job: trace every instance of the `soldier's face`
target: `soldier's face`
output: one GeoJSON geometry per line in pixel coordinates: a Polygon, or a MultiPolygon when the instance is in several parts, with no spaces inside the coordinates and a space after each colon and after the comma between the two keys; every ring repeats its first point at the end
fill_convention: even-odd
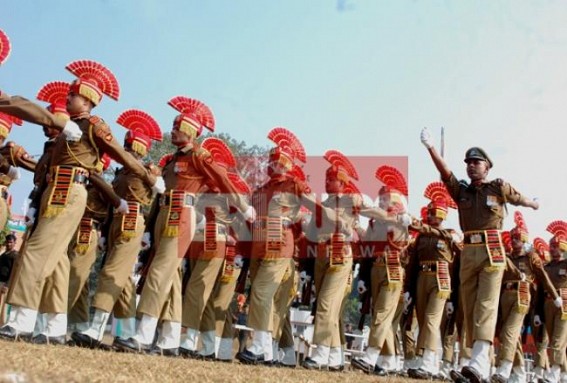
{"type": "Polygon", "coordinates": [[[512,237],[512,249],[516,251],[518,251],[522,249],[524,245],[524,243],[521,239],[516,237],[512,237]]]}
{"type": "Polygon", "coordinates": [[[171,136],[171,141],[173,145],[178,146],[183,146],[189,144],[191,141],[190,137],[185,133],[181,131],[178,129],[172,129],[171,136]]]}
{"type": "Polygon", "coordinates": [[[471,181],[481,181],[487,178],[489,168],[487,162],[483,160],[475,159],[469,159],[467,162],[467,168],[466,166],[467,174],[471,181]]]}
{"type": "Polygon", "coordinates": [[[344,183],[342,181],[335,177],[327,177],[326,179],[325,190],[326,188],[326,193],[333,194],[337,194],[342,192],[344,187],[344,183]]]}
{"type": "Polygon", "coordinates": [[[68,112],[72,115],[79,114],[85,112],[89,112],[92,108],[92,104],[89,100],[82,96],[76,93],[70,92],[67,97],[67,101],[66,106],[68,112]]]}

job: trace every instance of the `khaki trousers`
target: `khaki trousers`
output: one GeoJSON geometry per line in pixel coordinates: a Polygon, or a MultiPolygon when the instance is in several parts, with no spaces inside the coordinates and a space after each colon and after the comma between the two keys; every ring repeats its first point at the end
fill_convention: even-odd
{"type": "Polygon", "coordinates": [[[502,326],[499,336],[500,346],[498,354],[498,366],[502,360],[513,362],[513,361],[524,320],[526,314],[518,312],[518,305],[517,290],[503,290],[501,297],[500,304],[502,326]]]}
{"type": "Polygon", "coordinates": [[[250,304],[249,309],[248,326],[256,330],[263,331],[274,331],[273,325],[274,299],[291,260],[295,249],[294,239],[292,230],[288,228],[282,231],[283,241],[279,256],[270,259],[265,258],[266,254],[266,243],[262,241],[256,241],[252,242],[250,272],[250,277],[252,285],[249,300],[250,304]]]}
{"type": "Polygon", "coordinates": [[[39,312],[44,313],[68,313],[68,302],[70,266],[70,262],[67,256],[65,254],[60,260],[56,266],[54,271],[46,280],[39,308],[39,312]]]}
{"type": "Polygon", "coordinates": [[[154,237],[155,241],[156,252],[148,272],[145,284],[143,288],[138,307],[138,314],[144,314],[156,318],[177,322],[181,322],[182,307],[180,266],[193,238],[195,229],[195,213],[193,207],[185,207],[181,210],[178,237],[163,236],[165,226],[166,228],[169,206],[162,206],[156,221],[154,237]]]}
{"type": "Polygon", "coordinates": [[[205,257],[203,249],[203,242],[194,242],[197,246],[197,257],[191,257],[190,262],[191,273],[185,289],[185,294],[183,300],[183,308],[182,323],[184,327],[195,329],[199,329],[202,317],[209,299],[213,298],[212,292],[218,279],[223,266],[226,249],[225,237],[223,240],[217,240],[217,252],[215,256],[211,257],[205,257]]]}
{"type": "Polygon", "coordinates": [[[440,327],[444,311],[446,299],[438,296],[439,291],[435,272],[422,272],[418,274],[416,310],[418,325],[420,329],[417,342],[417,349],[426,349],[436,351],[438,347],[439,340],[441,334],[440,327]]]}
{"type": "Polygon", "coordinates": [[[77,232],[73,235],[74,240],[70,243],[69,250],[70,270],[69,279],[68,302],[69,323],[82,323],[75,320],[85,319],[82,321],[87,323],[89,319],[88,306],[88,300],[89,290],[88,281],[92,268],[96,261],[97,255],[97,248],[99,236],[97,230],[92,228],[89,246],[84,254],[78,253],[75,248],[77,232]]]}
{"type": "Polygon", "coordinates": [[[231,280],[227,282],[218,281],[211,296],[208,301],[202,316],[199,331],[204,332],[215,330],[217,335],[225,338],[232,337],[233,332],[232,325],[232,316],[229,312],[229,308],[234,296],[235,287],[241,271],[241,268],[235,268],[231,280]]]}
{"type": "Polygon", "coordinates": [[[566,372],[564,364],[565,365],[567,342],[567,320],[561,320],[561,310],[555,306],[552,299],[546,298],[544,306],[545,325],[549,338],[549,357],[551,366],[556,365],[561,366],[563,372],[566,372]]]}
{"type": "MultiPolygon", "coordinates": [[[[13,305],[38,310],[47,278],[51,276],[60,262],[68,263],[67,248],[79,224],[86,205],[87,193],[85,187],[79,184],[71,184],[67,204],[58,215],[51,217],[42,217],[41,214],[46,206],[54,185],[50,184],[42,198],[42,206],[36,229],[30,237],[25,249],[21,256],[21,266],[13,282],[13,287],[10,292],[8,302],[13,305]]],[[[64,291],[64,313],[67,309],[68,287],[69,278],[67,273],[61,285],[58,281],[59,288],[64,291]]]]}
{"type": "Polygon", "coordinates": [[[369,336],[369,347],[381,349],[387,336],[391,331],[392,324],[400,299],[402,288],[402,283],[394,284],[389,286],[387,279],[387,271],[385,266],[375,262],[371,270],[372,312],[372,319],[371,328],[369,336]]]}
{"type": "Polygon", "coordinates": [[[465,245],[461,255],[460,278],[460,293],[462,296],[466,337],[466,346],[472,347],[474,341],[481,340],[492,343],[495,333],[501,286],[504,268],[500,268],[494,271],[488,269],[490,264],[488,255],[485,244],[479,245],[465,245]]]}
{"type": "Polygon", "coordinates": [[[313,340],[314,344],[330,347],[339,347],[342,345],[340,333],[341,333],[341,309],[345,291],[352,269],[352,258],[344,258],[344,264],[330,267],[329,260],[325,258],[317,258],[315,262],[315,275],[317,299],[317,309],[315,319],[315,326],[313,340]]]}
{"type": "MultiPolygon", "coordinates": [[[[92,306],[100,310],[107,312],[112,312],[116,303],[126,288],[131,288],[132,283],[130,278],[139,253],[141,249],[141,242],[145,227],[145,220],[142,214],[138,215],[137,219],[136,230],[133,237],[127,239],[123,235],[122,226],[123,214],[114,214],[109,231],[108,246],[108,250],[105,263],[99,274],[97,288],[93,300],[92,306]]],[[[132,312],[132,310],[121,310],[128,312],[132,312]]],[[[128,295],[132,296],[131,291],[128,295]]],[[[127,303],[123,299],[123,303],[127,303]]]]}
{"type": "Polygon", "coordinates": [[[274,306],[272,329],[272,338],[278,341],[281,336],[286,317],[288,317],[291,304],[297,292],[298,274],[295,270],[295,263],[293,259],[289,259],[288,267],[283,277],[277,292],[274,297],[274,306]]]}

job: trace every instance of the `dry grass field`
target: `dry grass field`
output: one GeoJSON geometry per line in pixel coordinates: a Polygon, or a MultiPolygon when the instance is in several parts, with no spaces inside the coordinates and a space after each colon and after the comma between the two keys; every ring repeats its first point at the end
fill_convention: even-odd
{"type": "Polygon", "coordinates": [[[248,366],[242,365],[237,362],[231,364],[183,359],[88,350],[75,347],[39,346],[19,342],[15,343],[0,340],[0,382],[142,382],[229,382],[233,383],[246,382],[308,382],[321,383],[331,381],[366,383],[387,382],[395,383],[413,380],[394,377],[383,378],[368,376],[357,371],[337,373],[310,371],[301,368],[295,369],[248,366]]]}

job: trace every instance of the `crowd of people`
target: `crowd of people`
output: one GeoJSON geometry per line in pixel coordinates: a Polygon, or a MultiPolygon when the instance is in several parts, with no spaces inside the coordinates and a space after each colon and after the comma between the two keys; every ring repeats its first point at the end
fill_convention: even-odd
{"type": "MultiPolygon", "coordinates": [[[[153,141],[162,140],[161,128],[148,113],[135,109],[125,110],[116,121],[128,131],[121,146],[106,122],[92,113],[104,95],[117,100],[121,90],[111,70],[92,60],[77,60],[65,67],[77,78],[72,82],[49,82],[39,91],[37,99],[49,103],[47,109],[21,96],[0,93],[0,182],[4,191],[19,177],[18,167],[35,172],[26,234],[7,287],[10,316],[0,330],[0,339],[25,340],[37,344],[62,344],[148,354],[225,361],[233,361],[233,323],[244,324],[253,331],[250,341],[243,340],[236,357],[241,363],[294,367],[298,364],[289,312],[300,284],[299,274],[312,279],[312,289],[303,289],[302,298],[314,307],[314,335],[302,367],[313,370],[344,371],[346,338],[342,321],[346,302],[353,288],[353,269],[359,264],[355,286],[360,296],[362,315],[371,315],[368,349],[350,361],[353,368],[382,377],[398,371],[396,354],[405,353],[407,375],[417,379],[446,378],[457,382],[526,381],[522,347],[522,332],[527,326],[538,329],[537,377],[552,382],[567,382],[567,221],[553,221],[547,228],[552,237],[549,243],[539,238],[531,240],[522,214],[515,212],[515,227],[508,232],[502,227],[508,204],[535,209],[540,206],[504,181],[487,179],[493,163],[484,149],[472,147],[464,155],[469,181],[458,180],[435,148],[430,133],[424,128],[420,137],[442,179],[427,186],[424,194],[430,201],[417,219],[407,209],[408,186],[402,173],[391,165],[380,165],[375,172],[380,187],[376,206],[366,201],[356,186],[359,176],[354,164],[338,150],[326,151],[325,200],[315,196],[302,169],[307,154],[296,135],[284,127],[273,128],[266,136],[275,144],[268,153],[267,182],[253,191],[236,170],[236,160],[226,143],[217,138],[199,139],[204,129],[215,131],[215,116],[204,102],[180,95],[168,101],[177,113],[171,129],[171,142],[177,149],[154,166],[144,162],[153,141]],[[35,162],[20,145],[5,142],[13,124],[21,124],[22,120],[42,126],[46,139],[42,158],[35,162]],[[400,329],[411,334],[415,325],[419,331],[414,346],[398,351],[395,338],[400,329]],[[89,300],[88,277],[97,258],[104,256],[93,297],[89,300]],[[109,345],[103,338],[112,314],[121,330],[109,345]],[[450,208],[458,210],[460,230],[442,227],[450,208]],[[122,165],[109,184],[103,174],[111,159],[122,165]],[[229,309],[235,295],[246,291],[248,296],[235,313],[229,309]],[[136,286],[131,273],[143,254],[142,278],[136,286]],[[453,360],[453,346],[460,339],[460,361],[453,360]]],[[[7,224],[8,204],[0,197],[0,226],[7,224]]]]}

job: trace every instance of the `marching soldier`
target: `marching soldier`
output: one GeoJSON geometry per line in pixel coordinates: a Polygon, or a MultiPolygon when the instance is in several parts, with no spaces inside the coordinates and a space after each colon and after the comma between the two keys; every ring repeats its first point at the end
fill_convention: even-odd
{"type": "Polygon", "coordinates": [[[567,338],[567,228],[567,222],[561,221],[554,221],[548,225],[547,229],[553,236],[549,244],[549,249],[551,257],[551,261],[545,266],[545,270],[552,282],[556,292],[556,294],[545,293],[544,318],[545,327],[549,338],[549,348],[550,370],[546,378],[550,381],[554,383],[567,381],[567,364],[566,360],[567,338]],[[560,297],[555,297],[557,293],[560,297]]]}
{"type": "Polygon", "coordinates": [[[461,372],[452,371],[451,376],[456,381],[469,381],[476,383],[490,376],[490,361],[489,352],[494,336],[498,311],[499,293],[506,260],[500,236],[506,203],[538,209],[540,204],[527,198],[515,190],[510,184],[499,179],[491,181],[487,180],[488,173],[494,164],[482,149],[476,147],[470,148],[465,155],[466,169],[471,182],[459,181],[433,146],[433,141],[428,130],[424,128],[421,133],[421,141],[427,149],[451,196],[458,206],[460,225],[464,235],[464,247],[462,253],[460,273],[460,289],[462,294],[466,337],[466,345],[472,345],[472,357],[469,365],[462,368],[461,372]]]}
{"type": "MultiPolygon", "coordinates": [[[[30,336],[34,326],[46,280],[51,276],[60,262],[66,263],[68,268],[67,248],[84,212],[87,194],[85,187],[89,174],[100,166],[100,155],[106,152],[119,162],[130,168],[155,187],[156,191],[162,191],[162,182],[156,182],[156,178],[126,153],[113,136],[108,126],[99,117],[91,116],[91,111],[101,100],[103,93],[115,99],[119,97],[119,87],[115,77],[107,68],[93,61],[82,60],[71,63],[66,68],[79,78],[72,83],[67,101],[67,110],[71,116],[71,120],[66,122],[58,118],[48,111],[21,97],[0,97],[0,111],[13,115],[39,125],[53,127],[63,132],[56,140],[51,161],[49,186],[42,195],[42,202],[37,226],[22,255],[22,263],[9,296],[9,301],[14,305],[14,314],[8,324],[0,328],[0,337],[11,339],[30,336]]],[[[65,335],[67,328],[67,304],[65,296],[63,309],[48,314],[47,329],[47,337],[59,337],[65,335]]],[[[61,281],[62,290],[68,291],[68,273],[61,281]]]]}
{"type": "Polygon", "coordinates": [[[354,237],[354,232],[359,224],[359,216],[363,216],[382,223],[397,223],[397,216],[390,215],[384,210],[367,206],[363,201],[360,193],[344,193],[347,187],[356,189],[351,183],[358,178],[358,173],[350,161],[341,153],[335,150],[328,150],[323,157],[332,165],[326,171],[325,189],[329,196],[321,205],[336,211],[338,219],[343,221],[342,226],[337,222],[322,222],[322,226],[317,226],[317,219],[312,219],[306,233],[309,240],[317,244],[317,257],[315,261],[315,289],[317,296],[316,300],[317,304],[313,342],[316,346],[310,357],[304,360],[303,367],[309,369],[320,369],[339,370],[343,368],[343,354],[340,332],[340,324],[341,308],[347,285],[352,272],[352,252],[351,243],[354,237]]]}
{"type": "MultiPolygon", "coordinates": [[[[401,255],[408,243],[409,238],[407,227],[410,223],[410,219],[407,213],[407,184],[402,174],[396,169],[390,166],[385,165],[378,168],[375,177],[385,185],[379,190],[379,207],[391,214],[400,216],[400,224],[370,221],[365,240],[372,248],[373,262],[372,266],[370,287],[372,299],[372,316],[368,347],[364,355],[358,358],[353,358],[351,363],[353,367],[361,370],[366,373],[381,376],[387,375],[387,371],[377,363],[386,339],[391,332],[392,325],[401,296],[404,278],[404,273],[401,255]]],[[[395,359],[395,355],[389,355],[389,359],[395,359]]]]}
{"type": "MultiPolygon", "coordinates": [[[[534,357],[534,366],[533,370],[535,379],[544,379],[545,374],[549,368],[549,359],[547,353],[547,347],[549,343],[548,335],[544,325],[542,325],[541,318],[543,318],[543,308],[545,300],[545,294],[543,294],[542,289],[539,289],[537,294],[534,298],[532,321],[533,335],[536,345],[536,353],[534,357]]],[[[549,252],[549,244],[543,239],[537,236],[533,241],[533,246],[542,261],[544,267],[552,260],[549,252]]]]}
{"type": "MultiPolygon", "coordinates": [[[[174,120],[171,137],[172,143],[179,148],[163,168],[163,175],[166,185],[166,192],[159,200],[160,207],[156,217],[150,217],[149,224],[155,219],[154,238],[155,254],[151,263],[140,298],[137,311],[141,319],[136,334],[127,340],[117,339],[114,345],[122,350],[132,352],[149,351],[151,347],[159,319],[162,318],[162,328],[156,345],[163,354],[175,355],[180,345],[182,312],[181,281],[179,267],[193,239],[196,225],[194,208],[196,195],[206,184],[216,187],[222,192],[237,197],[237,191],[228,179],[225,170],[215,163],[210,153],[199,146],[196,140],[204,128],[214,130],[214,117],[209,108],[200,101],[179,96],[170,100],[169,104],[180,113],[174,120]]],[[[237,208],[249,219],[253,221],[254,211],[242,200],[237,208]]]]}
{"type": "MultiPolygon", "coordinates": [[[[114,211],[108,230],[108,246],[105,262],[99,274],[97,288],[92,304],[95,309],[92,321],[88,329],[81,332],[74,332],[71,336],[78,346],[95,348],[100,346],[111,311],[124,324],[132,323],[136,311],[135,290],[134,284],[130,277],[135,263],[142,246],[142,239],[145,227],[144,208],[150,206],[153,197],[151,187],[140,177],[126,168],[117,170],[113,183],[114,192],[128,205],[127,211],[114,211]]],[[[140,110],[131,109],[122,113],[118,118],[117,123],[128,129],[125,139],[124,148],[133,158],[141,163],[151,147],[152,140],[161,141],[162,135],[158,124],[152,116],[140,110]]],[[[147,165],[148,171],[155,173],[153,165],[147,165]]]]}
{"type": "Polygon", "coordinates": [[[416,222],[410,226],[410,230],[415,230],[419,233],[410,250],[410,264],[406,280],[407,290],[416,300],[416,310],[419,329],[419,334],[417,342],[417,350],[423,350],[420,366],[408,370],[408,376],[417,379],[429,379],[438,372],[436,355],[438,347],[438,341],[441,335],[440,326],[447,300],[450,296],[452,291],[451,271],[456,253],[460,252],[458,245],[459,239],[453,229],[443,229],[442,224],[446,217],[449,209],[457,207],[442,182],[433,182],[427,186],[424,196],[432,201],[427,205],[427,224],[416,222]]]}
{"type": "MultiPolygon", "coordinates": [[[[218,346],[218,350],[216,354],[216,360],[227,362],[231,362],[233,358],[233,343],[234,333],[232,315],[229,311],[230,304],[233,298],[235,290],[243,265],[243,257],[242,252],[245,246],[240,246],[241,241],[246,239],[248,230],[246,224],[241,215],[236,213],[230,227],[230,234],[237,242],[227,241],[223,264],[212,294],[213,299],[209,299],[203,313],[199,329],[201,333],[206,333],[209,331],[215,331],[216,339],[218,346]]],[[[248,196],[251,191],[249,187],[243,179],[236,173],[228,173],[229,178],[242,196],[248,196]]],[[[200,355],[207,355],[205,351],[201,351],[200,355]]]]}
{"type": "MultiPolygon", "coordinates": [[[[115,194],[111,186],[104,181],[99,175],[91,174],[89,178],[90,182],[87,186],[87,200],[85,209],[78,228],[69,246],[70,271],[69,276],[68,303],[68,322],[70,327],[77,331],[85,331],[89,326],[89,308],[88,299],[90,290],[88,280],[98,254],[102,255],[99,246],[100,242],[99,233],[104,230],[109,213],[109,202],[115,209],[126,213],[128,204],[115,194]]],[[[111,160],[109,156],[105,154],[101,158],[103,172],[110,166],[111,160]]]]}
{"type": "Polygon", "coordinates": [[[302,204],[313,211],[319,205],[325,220],[334,216],[334,212],[318,204],[307,185],[300,178],[293,174],[295,160],[306,162],[306,156],[303,146],[294,134],[284,128],[279,127],[271,130],[267,137],[277,145],[269,151],[268,182],[256,190],[252,196],[252,203],[259,216],[253,227],[253,237],[250,272],[250,278],[252,283],[248,326],[254,329],[254,336],[251,346],[236,356],[242,363],[253,364],[271,362],[273,355],[273,335],[279,330],[273,327],[274,298],[281,284],[286,272],[295,273],[295,265],[292,258],[295,252],[296,225],[300,220],[300,208],[302,204]]]}
{"type": "MultiPolygon", "coordinates": [[[[498,353],[497,363],[498,367],[491,379],[492,383],[503,383],[508,381],[513,367],[513,363],[525,316],[528,312],[531,304],[531,294],[530,290],[534,290],[534,282],[537,281],[539,288],[543,288],[556,299],[559,298],[548,275],[547,274],[539,257],[528,244],[528,232],[521,213],[517,211],[514,216],[516,225],[510,232],[512,251],[508,257],[516,268],[507,268],[504,274],[502,285],[502,291],[500,299],[501,329],[499,336],[500,346],[498,353]],[[518,279],[518,270],[521,274],[518,279]]],[[[526,376],[522,366],[514,367],[516,374],[526,376]]]]}
{"type": "MultiPolygon", "coordinates": [[[[187,330],[182,340],[179,351],[185,357],[201,357],[208,360],[215,359],[215,343],[216,333],[214,324],[200,335],[202,346],[201,351],[197,352],[197,338],[205,310],[209,303],[213,304],[215,297],[213,293],[226,260],[234,267],[234,247],[236,243],[230,230],[232,223],[235,219],[235,214],[231,214],[231,210],[235,210],[234,204],[239,202],[240,198],[235,200],[233,196],[221,193],[219,188],[214,185],[208,185],[207,190],[199,194],[197,202],[196,210],[204,216],[205,222],[202,229],[196,230],[195,236],[189,252],[189,260],[190,276],[185,287],[183,305],[182,324],[187,330]]],[[[227,170],[236,167],[236,161],[232,153],[226,144],[218,138],[211,137],[206,139],[201,143],[201,147],[209,152],[217,165],[227,170]]]]}

